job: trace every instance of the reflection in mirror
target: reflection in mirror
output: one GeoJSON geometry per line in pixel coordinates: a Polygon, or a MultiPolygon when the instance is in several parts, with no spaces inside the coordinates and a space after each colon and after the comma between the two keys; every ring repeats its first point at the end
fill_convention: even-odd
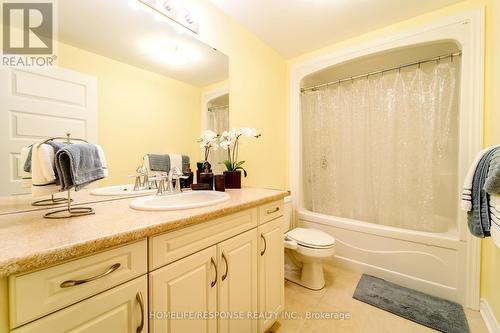
{"type": "MultiPolygon", "coordinates": [[[[42,69],[24,68],[1,68],[0,73],[0,87],[6,91],[0,91],[0,155],[0,214],[47,208],[32,206],[33,201],[67,196],[65,192],[43,191],[32,196],[32,187],[22,187],[22,178],[32,177],[25,171],[21,153],[22,149],[51,137],[70,135],[100,145],[104,150],[109,176],[71,195],[75,204],[86,203],[119,198],[116,192],[133,192],[137,176],[141,176],[139,185],[144,185],[144,157],[148,154],[172,154],[172,161],[178,161],[185,171],[189,165],[193,172],[201,155],[196,139],[204,126],[209,126],[218,132],[229,128],[228,57],[212,47],[200,42],[196,35],[136,0],[67,0],[58,2],[58,40],[54,41],[57,58],[57,66],[42,69]],[[102,196],[91,195],[90,190],[99,186],[102,196]],[[224,87],[223,93],[213,95],[220,87],[224,87]],[[200,117],[200,104],[204,111],[200,117]],[[116,186],[108,190],[101,187],[116,186]]],[[[223,157],[213,156],[217,171],[222,169],[218,162],[223,157]]]]}
{"type": "MultiPolygon", "coordinates": [[[[225,93],[224,94],[216,97],[208,101],[206,110],[207,114],[207,124],[206,128],[212,130],[220,136],[223,132],[229,130],[229,94],[225,93]]],[[[214,173],[221,173],[226,170],[222,162],[227,159],[226,151],[222,149],[218,149],[211,152],[209,159],[214,173]]]]}

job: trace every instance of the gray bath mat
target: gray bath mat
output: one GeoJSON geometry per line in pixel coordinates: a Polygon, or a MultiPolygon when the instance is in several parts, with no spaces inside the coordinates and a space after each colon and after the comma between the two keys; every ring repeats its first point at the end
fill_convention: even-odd
{"type": "Polygon", "coordinates": [[[423,293],[415,290],[403,287],[373,276],[363,274],[353,295],[353,298],[407,319],[445,333],[470,333],[469,327],[462,306],[456,303],[429,295],[423,293]]]}

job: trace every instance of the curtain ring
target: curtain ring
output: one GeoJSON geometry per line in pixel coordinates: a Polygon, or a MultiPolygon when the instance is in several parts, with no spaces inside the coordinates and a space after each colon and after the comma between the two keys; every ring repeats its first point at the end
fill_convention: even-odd
{"type": "Polygon", "coordinates": [[[453,54],[452,52],[450,56],[451,58],[451,62],[453,62],[453,54]]]}
{"type": "Polygon", "coordinates": [[[418,62],[418,69],[422,68],[421,67],[421,62],[418,62]]]}

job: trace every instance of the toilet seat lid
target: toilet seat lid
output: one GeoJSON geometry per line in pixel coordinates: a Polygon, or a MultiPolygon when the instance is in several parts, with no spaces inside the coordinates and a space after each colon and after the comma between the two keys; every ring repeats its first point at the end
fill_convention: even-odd
{"type": "Polygon", "coordinates": [[[287,233],[287,237],[295,241],[299,244],[315,248],[325,248],[332,247],[335,243],[335,239],[328,234],[320,230],[311,228],[295,228],[287,233]]]}

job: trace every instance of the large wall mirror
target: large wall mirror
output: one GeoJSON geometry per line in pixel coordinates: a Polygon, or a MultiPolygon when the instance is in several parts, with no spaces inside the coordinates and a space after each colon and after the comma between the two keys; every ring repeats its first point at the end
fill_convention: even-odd
{"type": "MultiPolygon", "coordinates": [[[[97,187],[133,184],[146,154],[171,154],[188,156],[193,172],[201,155],[199,144],[195,141],[203,129],[212,129],[218,133],[229,128],[229,58],[211,46],[201,43],[195,34],[137,0],[65,0],[57,2],[58,34],[56,44],[57,66],[49,69],[38,69],[22,67],[2,68],[0,72],[0,115],[0,214],[52,207],[32,206],[34,201],[65,197],[67,193],[35,193],[22,179],[26,172],[22,149],[52,137],[64,137],[69,132],[73,138],[80,138],[103,146],[110,176],[85,190],[71,193],[75,204],[113,199],[118,197],[91,195],[90,190],[97,187]]],[[[222,157],[213,155],[211,163],[217,168],[222,157]]]]}

